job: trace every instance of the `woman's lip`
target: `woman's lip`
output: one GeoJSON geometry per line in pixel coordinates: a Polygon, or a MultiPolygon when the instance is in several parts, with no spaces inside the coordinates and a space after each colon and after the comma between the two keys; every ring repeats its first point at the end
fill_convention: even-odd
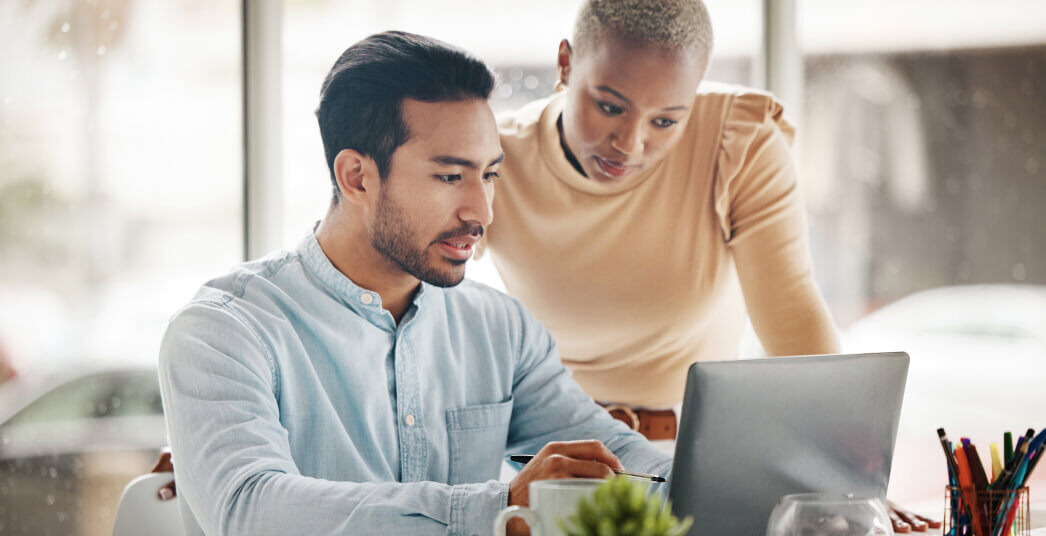
{"type": "Polygon", "coordinates": [[[437,243],[447,256],[463,260],[467,260],[472,256],[473,250],[473,244],[469,243],[463,249],[444,241],[441,241],[437,243]]]}
{"type": "Polygon", "coordinates": [[[603,173],[608,176],[613,177],[621,177],[632,171],[636,167],[631,165],[623,165],[594,155],[593,158],[603,173]]]}

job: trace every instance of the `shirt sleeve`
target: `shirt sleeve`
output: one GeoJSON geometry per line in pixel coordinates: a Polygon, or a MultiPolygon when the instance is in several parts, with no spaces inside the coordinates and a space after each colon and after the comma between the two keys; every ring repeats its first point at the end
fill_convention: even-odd
{"type": "Polygon", "coordinates": [[[160,349],[160,383],[172,452],[177,460],[175,470],[178,490],[206,534],[307,534],[314,536],[333,534],[439,534],[460,535],[489,534],[495,516],[507,503],[508,485],[496,482],[452,486],[435,482],[393,483],[334,482],[301,475],[293,460],[287,432],[281,424],[276,395],[279,377],[272,354],[244,315],[226,303],[191,304],[172,319],[160,349]]]}
{"type": "Polygon", "coordinates": [[[805,214],[798,190],[795,165],[790,150],[793,130],[783,118],[783,108],[771,96],[755,93],[747,93],[734,96],[724,127],[715,180],[715,207],[725,240],[732,250],[746,305],[754,327],[768,355],[793,355],[838,353],[839,345],[836,329],[814,279],[805,214]]]}
{"type": "Polygon", "coordinates": [[[613,418],[587,395],[573,379],[568,369],[562,365],[555,343],[549,332],[520,305],[520,345],[513,384],[514,405],[508,440],[508,454],[535,454],[549,442],[588,439],[598,439],[615,454],[627,470],[669,477],[673,457],[651,444],[645,437],[613,418]]]}

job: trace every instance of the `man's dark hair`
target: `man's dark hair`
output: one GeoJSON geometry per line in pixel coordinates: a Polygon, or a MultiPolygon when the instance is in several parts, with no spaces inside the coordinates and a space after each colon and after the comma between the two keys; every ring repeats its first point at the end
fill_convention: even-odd
{"type": "Polygon", "coordinates": [[[333,186],[333,202],[338,203],[339,190],[334,172],[334,160],[342,149],[353,149],[375,160],[382,181],[387,177],[393,152],[411,137],[401,113],[401,102],[406,98],[429,102],[468,100],[472,98],[488,99],[494,85],[494,76],[484,63],[463,50],[438,40],[404,32],[392,31],[373,35],[362,40],[345,50],[332,67],[321,87],[319,106],[316,113],[333,186]]]}

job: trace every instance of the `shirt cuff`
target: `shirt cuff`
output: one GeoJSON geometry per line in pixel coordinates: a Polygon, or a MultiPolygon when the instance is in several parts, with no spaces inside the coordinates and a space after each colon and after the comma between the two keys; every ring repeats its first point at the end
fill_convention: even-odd
{"type": "Polygon", "coordinates": [[[509,486],[507,482],[490,481],[485,483],[460,485],[454,486],[451,496],[451,504],[450,521],[447,532],[449,536],[487,536],[491,534],[494,528],[494,521],[499,512],[507,506],[509,486]]]}

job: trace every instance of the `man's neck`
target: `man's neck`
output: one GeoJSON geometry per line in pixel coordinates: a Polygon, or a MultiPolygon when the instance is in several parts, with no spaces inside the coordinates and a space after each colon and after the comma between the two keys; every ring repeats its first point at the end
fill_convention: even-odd
{"type": "Polygon", "coordinates": [[[383,308],[390,312],[397,324],[404,315],[420,285],[419,280],[404,272],[397,266],[374,249],[362,227],[347,222],[344,214],[336,214],[336,210],[330,210],[315,232],[316,238],[322,250],[334,267],[360,287],[376,293],[380,296],[383,308]]]}

